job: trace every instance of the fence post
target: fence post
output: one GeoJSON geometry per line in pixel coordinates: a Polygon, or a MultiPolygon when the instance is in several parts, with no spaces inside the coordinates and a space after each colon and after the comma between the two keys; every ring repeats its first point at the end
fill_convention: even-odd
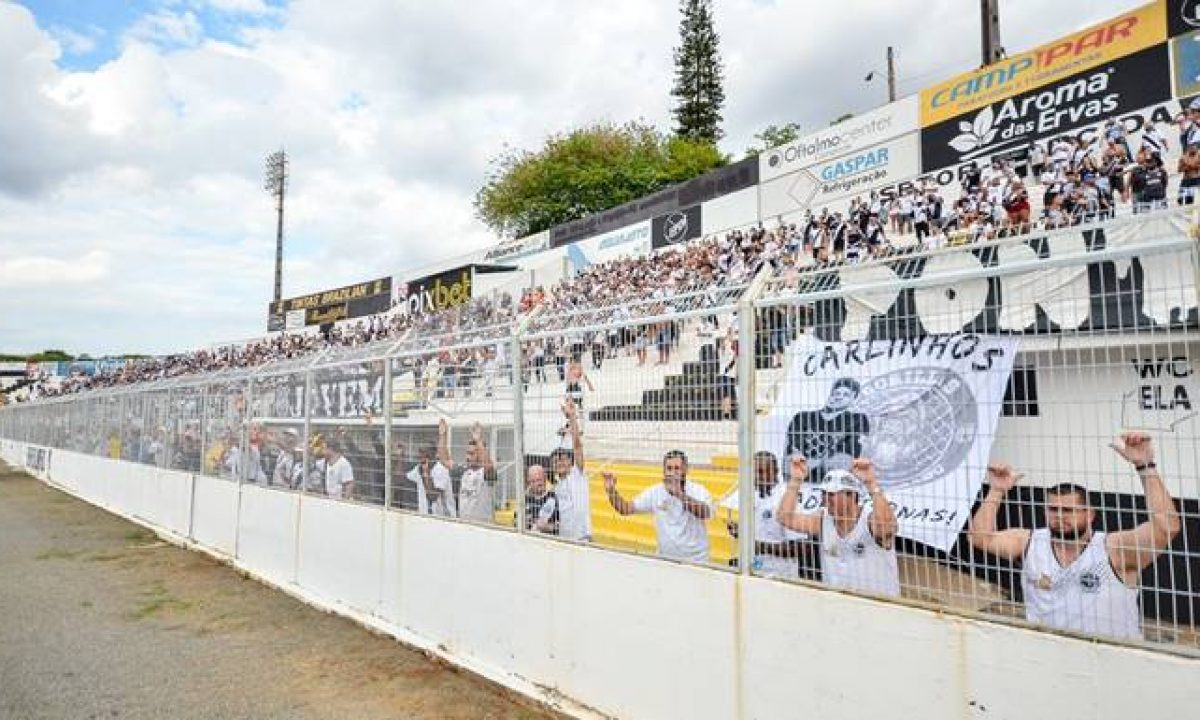
{"type": "Polygon", "coordinates": [[[392,437],[393,429],[393,405],[392,394],[393,372],[391,356],[383,359],[384,367],[382,389],[383,396],[382,400],[383,434],[384,456],[383,460],[384,478],[384,509],[392,507],[393,456],[393,441],[392,437]]]}
{"type": "Polygon", "coordinates": [[[526,525],[524,484],[525,480],[524,404],[525,394],[523,372],[524,357],[522,343],[525,332],[531,323],[542,311],[543,307],[538,305],[526,317],[514,325],[510,341],[511,381],[513,392],[514,473],[516,477],[514,492],[516,508],[515,518],[518,532],[525,532],[526,525]]]}
{"type": "Polygon", "coordinates": [[[738,565],[740,574],[747,575],[751,572],[754,556],[755,519],[754,506],[754,457],[757,409],[755,302],[760,298],[771,272],[765,266],[751,282],[737,303],[738,321],[737,389],[738,455],[738,565]]]}

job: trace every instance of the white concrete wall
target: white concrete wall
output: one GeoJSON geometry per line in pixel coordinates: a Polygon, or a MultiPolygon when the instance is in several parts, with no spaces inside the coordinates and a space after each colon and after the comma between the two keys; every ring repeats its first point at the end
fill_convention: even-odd
{"type": "MultiPolygon", "coordinates": [[[[580,714],[635,718],[918,718],[934,720],[976,717],[1024,719],[1064,715],[1092,718],[1188,717],[1200,677],[1200,659],[1082,640],[817,589],[568,544],[492,529],[170,472],[144,473],[140,466],[55,450],[50,481],[91,501],[133,502],[148,526],[173,533],[207,551],[231,558],[231,563],[311,602],[343,613],[507,685],[580,714]],[[181,493],[187,488],[191,533],[179,534],[181,493]]],[[[0,441],[0,458],[22,466],[25,445],[0,441]]],[[[130,507],[109,507],[128,516],[130,507]]]]}

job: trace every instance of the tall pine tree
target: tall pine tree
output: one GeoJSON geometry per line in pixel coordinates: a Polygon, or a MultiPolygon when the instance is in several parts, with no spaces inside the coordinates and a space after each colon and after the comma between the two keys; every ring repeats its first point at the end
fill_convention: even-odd
{"type": "Polygon", "coordinates": [[[674,49],[675,76],[672,94],[676,101],[673,112],[676,122],[676,134],[684,138],[707,141],[715,144],[723,135],[720,125],[722,118],[721,111],[725,98],[723,87],[723,68],[719,52],[720,39],[713,26],[712,0],[681,0],[680,46],[674,49]]]}

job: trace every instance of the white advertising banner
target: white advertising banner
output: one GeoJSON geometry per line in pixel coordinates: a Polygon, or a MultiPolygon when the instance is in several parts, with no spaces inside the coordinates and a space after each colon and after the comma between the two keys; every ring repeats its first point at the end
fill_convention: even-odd
{"type": "Polygon", "coordinates": [[[819,481],[830,468],[848,469],[852,457],[866,457],[875,464],[883,492],[895,508],[901,535],[947,552],[955,543],[983,481],[1017,347],[1012,337],[962,333],[910,339],[887,339],[828,343],[809,335],[797,344],[782,391],[770,414],[758,423],[758,447],[784,457],[799,451],[809,460],[811,481],[819,481]]]}
{"type": "Polygon", "coordinates": [[[920,142],[918,133],[911,133],[871,146],[862,148],[850,154],[834,157],[760,184],[760,212],[764,219],[792,215],[808,209],[818,212],[824,207],[831,211],[844,210],[852,197],[867,195],[871,191],[920,175],[920,142]]]}
{"type": "Polygon", "coordinates": [[[647,220],[571,244],[566,249],[567,255],[578,270],[591,264],[605,262],[624,256],[637,256],[649,254],[651,247],[651,220],[647,220]]]}
{"type": "Polygon", "coordinates": [[[875,110],[856,116],[823,130],[806,136],[788,144],[767,150],[759,155],[759,183],[765,183],[770,180],[835,157],[846,155],[889,139],[919,131],[919,100],[916,95],[906,97],[875,110]]]}
{"type": "Polygon", "coordinates": [[[502,263],[535,254],[549,249],[550,243],[549,231],[545,231],[517,239],[507,240],[487,250],[483,257],[483,261],[489,263],[502,263]]]}

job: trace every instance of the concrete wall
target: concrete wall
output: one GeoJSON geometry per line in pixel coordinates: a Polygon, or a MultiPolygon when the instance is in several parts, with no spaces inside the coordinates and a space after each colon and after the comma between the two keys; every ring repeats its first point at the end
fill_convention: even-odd
{"type": "MultiPolygon", "coordinates": [[[[1189,717],[1200,676],[1200,659],[1072,638],[822,590],[561,543],[511,532],[311,497],[305,497],[55,450],[46,476],[51,484],[218,556],[307,601],[344,614],[504,684],[584,716],[605,715],[629,718],[921,718],[928,720],[974,717],[1026,719],[1065,713],[1086,718],[1189,717]]],[[[0,457],[17,467],[24,464],[25,444],[0,440],[0,457]]]]}

